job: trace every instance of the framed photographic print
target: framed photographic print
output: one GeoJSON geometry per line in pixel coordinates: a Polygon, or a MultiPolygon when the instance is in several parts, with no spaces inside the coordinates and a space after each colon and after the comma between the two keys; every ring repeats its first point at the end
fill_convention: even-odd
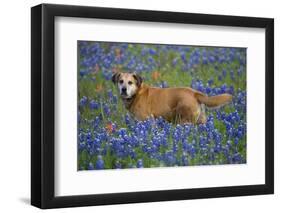
{"type": "Polygon", "coordinates": [[[145,202],[267,194],[273,194],[274,187],[274,20],[269,18],[244,17],[170,12],[43,4],[31,8],[31,83],[32,106],[31,175],[31,204],[40,208],[51,208],[145,202]]]}

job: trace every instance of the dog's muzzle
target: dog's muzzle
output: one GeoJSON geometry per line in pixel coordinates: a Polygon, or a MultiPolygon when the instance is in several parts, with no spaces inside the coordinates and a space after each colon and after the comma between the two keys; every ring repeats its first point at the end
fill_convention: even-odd
{"type": "Polygon", "coordinates": [[[125,87],[121,89],[121,95],[125,95],[126,97],[127,93],[127,89],[125,87]]]}

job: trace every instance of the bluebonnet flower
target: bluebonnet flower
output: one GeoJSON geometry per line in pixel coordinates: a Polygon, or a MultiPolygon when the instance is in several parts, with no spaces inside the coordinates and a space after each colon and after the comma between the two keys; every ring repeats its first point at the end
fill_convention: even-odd
{"type": "Polygon", "coordinates": [[[143,163],[142,159],[139,159],[137,162],[137,168],[143,168],[143,163]]]}
{"type": "Polygon", "coordinates": [[[109,116],[111,112],[110,109],[110,108],[107,103],[104,103],[103,106],[103,110],[107,117],[108,116],[109,116]]]}
{"type": "Polygon", "coordinates": [[[242,160],[242,159],[241,155],[237,152],[233,155],[232,160],[232,161],[236,163],[240,163],[242,160]]]}
{"type": "Polygon", "coordinates": [[[185,63],[187,63],[186,53],[184,52],[182,52],[180,53],[182,61],[185,63]]]}
{"type": "Polygon", "coordinates": [[[188,166],[189,164],[188,158],[186,153],[183,153],[182,158],[182,165],[184,166],[188,166]]]}
{"type": "Polygon", "coordinates": [[[79,101],[81,107],[84,107],[86,105],[88,98],[85,96],[84,96],[80,99],[80,103],[79,101]]]}
{"type": "Polygon", "coordinates": [[[88,74],[88,71],[85,69],[80,69],[80,76],[82,77],[88,74]]]}
{"type": "Polygon", "coordinates": [[[222,76],[225,78],[227,74],[227,72],[224,68],[222,71],[222,76]]]}
{"type": "Polygon", "coordinates": [[[97,160],[96,163],[96,169],[104,169],[104,162],[101,155],[99,155],[97,160]]]}
{"type": "Polygon", "coordinates": [[[173,67],[175,67],[178,61],[178,58],[174,58],[172,62],[173,67]]]}
{"type": "Polygon", "coordinates": [[[164,162],[167,166],[170,166],[175,165],[176,161],[176,159],[173,152],[172,151],[168,151],[164,154],[163,158],[164,162]]]}
{"type": "Polygon", "coordinates": [[[89,104],[90,109],[94,110],[98,109],[100,105],[99,104],[99,103],[94,100],[91,100],[89,104]]]}
{"type": "Polygon", "coordinates": [[[112,90],[108,90],[107,94],[109,99],[112,100],[113,98],[113,94],[112,90]]]}
{"type": "Polygon", "coordinates": [[[238,75],[241,76],[243,72],[243,67],[241,65],[237,71],[238,75]]]}
{"type": "Polygon", "coordinates": [[[121,169],[122,167],[121,163],[118,161],[116,161],[115,164],[115,168],[117,169],[121,169]]]}
{"type": "Polygon", "coordinates": [[[165,81],[161,81],[160,87],[163,88],[167,88],[168,87],[168,83],[165,81]]]}
{"type": "Polygon", "coordinates": [[[213,85],[214,81],[214,79],[212,78],[208,80],[208,85],[211,86],[213,85]]]}
{"type": "Polygon", "coordinates": [[[152,48],[149,48],[149,54],[154,55],[156,54],[156,50],[152,48]]]}
{"type": "Polygon", "coordinates": [[[93,170],[94,168],[93,164],[90,162],[88,165],[88,170],[93,170]]]}

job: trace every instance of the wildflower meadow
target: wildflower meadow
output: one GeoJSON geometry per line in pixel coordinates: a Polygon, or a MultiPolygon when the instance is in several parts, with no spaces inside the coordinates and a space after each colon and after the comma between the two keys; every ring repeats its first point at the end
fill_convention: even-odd
{"type": "Polygon", "coordinates": [[[82,41],[77,41],[78,55],[78,102],[77,106],[78,114],[78,127],[77,132],[78,142],[78,170],[89,170],[162,167],[234,164],[246,164],[246,133],[247,128],[246,115],[246,48],[189,46],[183,45],[146,44],[82,41]],[[190,124],[181,125],[168,122],[161,118],[138,121],[125,109],[116,87],[111,81],[112,75],[116,72],[133,72],[138,73],[146,84],[157,87],[190,87],[211,96],[226,93],[233,95],[233,99],[231,103],[220,108],[214,109],[206,109],[207,123],[198,125],[190,124]]]}

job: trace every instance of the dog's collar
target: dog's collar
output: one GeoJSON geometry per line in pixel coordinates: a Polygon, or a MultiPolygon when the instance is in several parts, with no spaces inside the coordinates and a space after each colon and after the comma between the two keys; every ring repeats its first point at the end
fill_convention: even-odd
{"type": "Polygon", "coordinates": [[[123,101],[127,109],[129,109],[132,104],[134,99],[135,99],[135,95],[129,98],[122,98],[123,101]]]}
{"type": "Polygon", "coordinates": [[[131,98],[121,98],[126,101],[131,101],[134,97],[129,97],[131,98]]]}

